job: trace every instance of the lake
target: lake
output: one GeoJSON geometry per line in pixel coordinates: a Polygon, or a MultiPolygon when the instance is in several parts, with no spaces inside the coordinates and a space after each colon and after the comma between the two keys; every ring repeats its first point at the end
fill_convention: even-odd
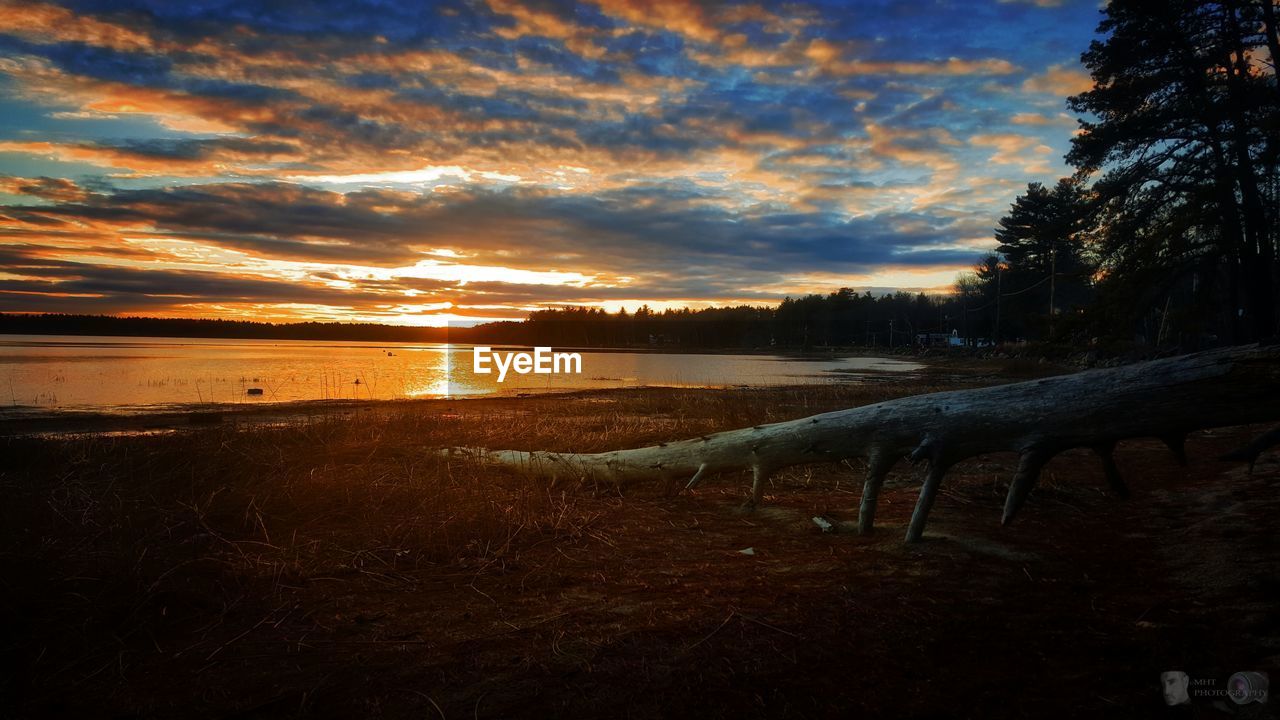
{"type": "Polygon", "coordinates": [[[701,354],[618,351],[582,351],[581,375],[509,375],[500,385],[494,375],[473,374],[471,346],[432,344],[216,339],[0,335],[0,405],[16,408],[136,412],[202,404],[261,403],[340,399],[379,400],[474,395],[513,394],[646,386],[708,387],[806,384],[856,380],[866,373],[918,370],[921,365],[899,360],[869,357],[805,359],[753,354],[701,354]]]}

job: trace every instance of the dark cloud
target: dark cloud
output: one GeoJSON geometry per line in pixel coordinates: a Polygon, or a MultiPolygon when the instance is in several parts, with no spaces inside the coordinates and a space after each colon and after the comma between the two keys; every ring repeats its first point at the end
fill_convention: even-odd
{"type": "Polygon", "coordinates": [[[10,214],[22,220],[45,218],[93,220],[129,226],[141,224],[239,249],[251,249],[281,258],[394,264],[411,260],[414,256],[407,248],[406,224],[400,219],[376,208],[385,199],[378,192],[354,193],[349,196],[295,185],[272,183],[259,185],[247,184],[195,185],[157,189],[124,190],[92,197],[83,203],[10,208],[10,214]]]}
{"type": "Polygon", "coordinates": [[[85,148],[114,150],[147,158],[181,160],[202,160],[217,157],[222,154],[229,153],[246,156],[270,156],[297,153],[298,146],[279,141],[250,138],[222,137],[220,138],[194,139],[160,138],[150,139],[131,139],[114,142],[104,142],[81,145],[85,148]]]}
{"type": "Polygon", "coordinates": [[[42,177],[38,178],[20,178],[0,176],[0,192],[18,195],[24,195],[57,202],[76,202],[84,200],[89,194],[86,190],[73,181],[63,178],[42,177]]]}
{"type": "Polygon", "coordinates": [[[16,55],[20,54],[40,56],[48,59],[56,66],[72,74],[108,81],[145,85],[163,84],[168,77],[173,64],[171,59],[160,55],[138,52],[124,52],[109,48],[93,46],[78,42],[65,42],[46,44],[33,43],[2,34],[4,28],[0,26],[0,53],[16,55]]]}
{"type": "Polygon", "coordinates": [[[464,198],[372,191],[341,194],[287,183],[203,185],[157,190],[131,190],[93,197],[89,202],[12,209],[14,215],[152,225],[155,229],[279,258],[391,265],[409,264],[421,258],[416,249],[446,246],[483,260],[530,268],[565,267],[621,274],[639,271],[675,275],[706,267],[731,276],[735,272],[800,272],[817,268],[863,274],[886,264],[921,266],[968,262],[973,252],[936,249],[955,241],[955,217],[897,213],[850,219],[833,212],[763,212],[748,218],[684,188],[668,192],[656,187],[583,196],[564,196],[531,191],[475,192],[464,198]]]}
{"type": "MultiPolygon", "coordinates": [[[[355,290],[338,291],[316,284],[206,272],[130,268],[117,265],[109,266],[34,257],[22,252],[0,247],[0,260],[17,279],[0,279],[0,311],[23,310],[32,294],[42,295],[47,299],[53,296],[93,296],[92,304],[149,302],[176,303],[294,303],[360,305],[399,302],[399,298],[376,292],[376,284],[355,290]]],[[[430,295],[419,295],[419,302],[433,302],[430,295]]],[[[444,289],[449,286],[440,282],[433,289],[444,289]]]]}
{"type": "Polygon", "coordinates": [[[383,36],[406,42],[441,35],[450,35],[462,29],[482,27],[464,2],[403,3],[392,0],[334,0],[304,3],[278,2],[266,3],[243,0],[209,0],[175,3],[162,0],[74,0],[65,4],[80,11],[128,18],[145,18],[156,28],[179,35],[205,35],[236,25],[242,25],[262,33],[306,36],[329,35],[356,37],[383,36]],[[439,11],[450,7],[459,12],[444,14],[439,11]]]}

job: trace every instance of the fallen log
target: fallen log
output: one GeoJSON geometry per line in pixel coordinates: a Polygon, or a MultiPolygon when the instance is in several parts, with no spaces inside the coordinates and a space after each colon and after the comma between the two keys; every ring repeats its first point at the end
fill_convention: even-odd
{"type": "Polygon", "coordinates": [[[1247,445],[1220,457],[1223,460],[1238,460],[1248,462],[1248,471],[1252,474],[1259,456],[1265,450],[1280,443],[1280,426],[1263,434],[1247,445]]]}
{"type": "Polygon", "coordinates": [[[978,455],[1006,451],[1019,453],[1019,465],[1007,493],[1002,522],[1009,525],[1032,491],[1045,464],[1056,454],[1072,448],[1091,448],[1098,456],[1111,489],[1123,497],[1128,493],[1112,456],[1117,441],[1138,437],[1161,438],[1181,461],[1186,433],[1201,429],[1280,420],[1280,345],[1253,345],[1204,352],[1119,367],[984,388],[919,395],[794,420],[728,431],[650,447],[589,454],[455,448],[450,450],[533,475],[551,478],[573,476],[616,483],[687,478],[691,488],[712,473],[749,469],[754,473],[749,507],[758,506],[770,474],[793,465],[866,458],[868,467],[859,512],[859,533],[871,532],[879,493],[888,472],[904,457],[927,464],[922,488],[906,534],[907,542],[919,541],[945,473],[958,462],[978,455]]]}

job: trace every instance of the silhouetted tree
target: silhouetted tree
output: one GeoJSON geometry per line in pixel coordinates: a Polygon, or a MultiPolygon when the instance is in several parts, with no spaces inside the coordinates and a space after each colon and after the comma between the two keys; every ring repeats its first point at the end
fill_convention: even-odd
{"type": "Polygon", "coordinates": [[[1106,38],[1093,43],[1081,58],[1093,76],[1094,88],[1070,99],[1072,109],[1088,115],[1067,159],[1085,173],[1101,173],[1094,187],[1098,197],[1099,251],[1105,283],[1127,285],[1127,291],[1108,287],[1104,295],[1118,297],[1138,318],[1163,304],[1165,317],[1180,288],[1191,288],[1191,298],[1222,297],[1229,334],[1237,339],[1270,335],[1276,328],[1277,120],[1280,104],[1274,63],[1260,61],[1267,48],[1276,48],[1274,0],[1111,0],[1099,30],[1106,38]]]}
{"type": "Polygon", "coordinates": [[[1002,310],[1011,327],[1023,334],[1037,334],[1052,338],[1054,334],[1054,316],[1063,309],[1083,305],[1088,299],[1093,269],[1086,257],[1084,238],[1088,219],[1086,196],[1080,182],[1074,179],[1062,179],[1051,190],[1039,183],[1031,183],[1024,194],[1016,199],[1007,215],[1000,219],[994,236],[1000,244],[998,249],[1007,263],[1000,289],[1007,300],[1002,310]]]}

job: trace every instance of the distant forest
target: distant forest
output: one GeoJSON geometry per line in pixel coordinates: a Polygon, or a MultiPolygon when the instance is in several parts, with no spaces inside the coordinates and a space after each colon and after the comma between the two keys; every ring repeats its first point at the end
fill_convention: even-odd
{"type": "MultiPolygon", "coordinates": [[[[633,312],[608,313],[596,308],[571,308],[537,311],[522,323],[502,323],[478,326],[468,336],[474,341],[578,347],[679,346],[683,347],[756,349],[773,347],[801,349],[856,346],[899,347],[915,344],[920,334],[965,336],[967,328],[963,297],[902,293],[877,296],[844,289],[834,293],[785,299],[777,308],[745,306],[693,310],[676,308],[657,313],[644,306],[633,312]]],[[[457,342],[469,334],[453,331],[457,342]]]]}
{"type": "Polygon", "coordinates": [[[288,340],[330,340],[404,342],[432,342],[445,340],[446,329],[396,326],[377,324],[328,323],[312,322],[276,324],[272,323],[215,319],[172,319],[91,315],[45,314],[0,314],[0,333],[7,334],[195,338],[279,339],[288,340]]]}
{"type": "Polygon", "coordinates": [[[788,298],[775,308],[746,306],[695,310],[683,309],[657,313],[644,306],[633,312],[607,313],[597,308],[576,307],[533,312],[527,320],[445,328],[314,322],[278,324],[247,321],[70,315],[0,314],[0,333],[9,334],[362,341],[379,342],[466,342],[574,347],[631,347],[678,346],[692,348],[803,348],[819,346],[902,346],[914,343],[917,333],[961,332],[966,325],[961,297],[902,293],[877,296],[845,289],[829,295],[812,295],[796,300],[788,298]]]}
{"type": "Polygon", "coordinates": [[[953,335],[972,345],[1027,340],[1077,348],[1100,343],[1188,349],[1274,337],[1280,320],[1280,263],[1280,85],[1275,58],[1280,58],[1280,10],[1274,0],[1110,0],[1097,39],[1080,57],[1092,76],[1093,88],[1069,99],[1068,106],[1082,118],[1066,160],[1076,170],[1070,177],[1029,184],[993,230],[997,249],[958,277],[953,294],[937,296],[903,293],[876,297],[851,290],[786,299],[779,306],[607,313],[599,309],[565,308],[535,312],[525,321],[451,330],[333,323],[270,324],[239,321],[0,315],[0,332],[342,340],[499,342],[561,346],[679,346],[695,348],[736,348],[905,345],[924,338],[935,343],[953,335]]]}

